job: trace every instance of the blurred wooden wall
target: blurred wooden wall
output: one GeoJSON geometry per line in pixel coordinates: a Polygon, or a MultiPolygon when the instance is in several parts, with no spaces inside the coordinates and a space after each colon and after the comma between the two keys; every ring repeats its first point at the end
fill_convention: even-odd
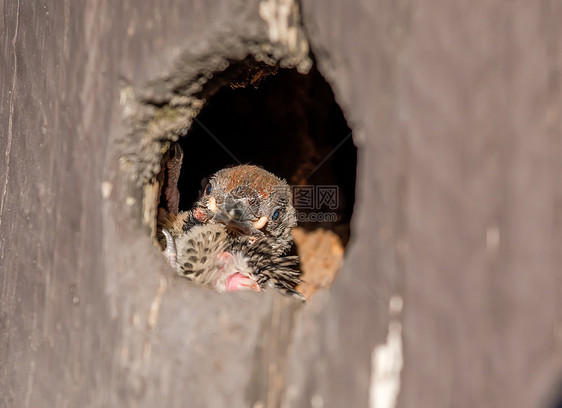
{"type": "Polygon", "coordinates": [[[223,1],[11,1],[1,3],[0,133],[0,405],[8,407],[46,406],[219,407],[548,407],[562,376],[562,112],[562,4],[557,1],[378,1],[302,0],[303,24],[320,70],[331,84],[353,131],[359,154],[356,206],[346,261],[334,286],[303,307],[277,296],[248,294],[220,295],[172,277],[141,223],[142,189],[127,181],[119,166],[118,140],[125,133],[119,96],[125,82],[137,87],[161,75],[187,47],[211,50],[213,33],[271,39],[272,22],[263,21],[264,7],[281,10],[285,0],[223,1]]]}

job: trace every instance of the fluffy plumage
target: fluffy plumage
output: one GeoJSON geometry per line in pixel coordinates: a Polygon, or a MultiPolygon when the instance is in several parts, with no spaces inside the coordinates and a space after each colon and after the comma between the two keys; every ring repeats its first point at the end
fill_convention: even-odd
{"type": "Polygon", "coordinates": [[[159,220],[160,227],[166,238],[165,254],[176,273],[200,284],[211,286],[220,291],[227,291],[249,289],[257,291],[271,285],[283,293],[302,298],[295,288],[300,282],[297,256],[284,256],[292,244],[291,229],[297,224],[290,188],[285,181],[257,166],[244,165],[221,170],[212,176],[192,210],[175,214],[162,215],[159,220]]]}

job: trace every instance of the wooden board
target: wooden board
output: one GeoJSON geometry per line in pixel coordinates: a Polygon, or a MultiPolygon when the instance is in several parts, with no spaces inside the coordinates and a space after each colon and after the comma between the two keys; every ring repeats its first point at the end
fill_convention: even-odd
{"type": "Polygon", "coordinates": [[[359,152],[357,190],[351,240],[340,275],[333,287],[304,307],[271,294],[220,295],[171,276],[142,223],[142,188],[128,179],[119,162],[126,127],[120,102],[125,86],[139,87],[169,71],[180,53],[222,52],[215,38],[243,38],[241,48],[228,50],[243,55],[249,39],[268,42],[274,37],[275,18],[263,18],[276,1],[104,1],[60,2],[5,2],[1,8],[0,124],[0,405],[8,407],[44,406],[293,407],[375,407],[374,401],[397,394],[397,406],[465,407],[484,406],[546,406],[562,374],[562,244],[561,29],[562,9],[558,2],[442,1],[302,1],[304,25],[320,70],[330,83],[352,129],[359,152]],[[388,376],[372,354],[396,363],[388,376]]]}

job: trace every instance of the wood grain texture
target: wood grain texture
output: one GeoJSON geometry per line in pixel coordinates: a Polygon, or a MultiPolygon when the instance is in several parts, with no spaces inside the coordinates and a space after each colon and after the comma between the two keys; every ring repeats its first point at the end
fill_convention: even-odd
{"type": "Polygon", "coordinates": [[[326,406],[366,406],[368,391],[368,363],[373,346],[384,342],[380,328],[388,322],[383,313],[390,294],[400,295],[404,300],[403,324],[404,362],[398,406],[545,406],[562,373],[560,328],[562,313],[559,293],[562,280],[560,245],[561,159],[560,27],[555,23],[562,11],[556,2],[533,3],[488,1],[477,5],[467,2],[373,2],[333,3],[306,1],[303,8],[313,50],[319,57],[319,67],[331,81],[353,126],[360,151],[358,198],[355,211],[355,238],[346,260],[349,282],[342,276],[336,283],[324,310],[312,312],[300,326],[308,349],[295,344],[295,374],[301,369],[296,361],[316,352],[316,370],[298,374],[296,383],[309,381],[297,400],[301,407],[317,394],[326,406]],[[382,306],[357,293],[356,285],[363,284],[371,295],[377,294],[382,306]],[[308,337],[327,339],[314,347],[308,337]]]}
{"type": "Polygon", "coordinates": [[[248,293],[221,295],[172,277],[141,221],[143,190],[130,182],[120,168],[118,142],[127,131],[121,119],[120,92],[124,83],[139,86],[162,75],[184,50],[210,49],[212,34],[226,30],[246,38],[267,36],[267,26],[259,16],[259,1],[61,1],[4,1],[0,7],[0,93],[0,406],[13,407],[43,406],[296,407],[368,407],[373,373],[371,355],[386,339],[390,320],[400,320],[404,347],[398,407],[543,406],[562,375],[562,160],[562,28],[562,8],[556,0],[537,2],[488,0],[481,2],[432,0],[428,2],[302,0],[304,24],[321,72],[328,79],[352,129],[359,152],[357,191],[351,243],[336,283],[304,307],[273,295],[256,296],[248,293]],[[395,316],[388,311],[391,295],[403,298],[404,312],[395,316]]]}
{"type": "Polygon", "coordinates": [[[2,193],[1,247],[2,293],[0,347],[0,401],[2,406],[174,406],[247,406],[245,390],[252,372],[260,369],[250,365],[261,328],[273,301],[273,297],[220,296],[172,277],[140,223],[142,189],[130,185],[118,166],[116,142],[127,131],[122,127],[119,99],[123,80],[138,86],[160,75],[186,46],[187,38],[205,48],[204,33],[227,24],[250,31],[265,27],[257,17],[257,6],[238,2],[80,2],[60,2],[6,3],[2,11],[2,96],[2,131],[0,160],[2,193]],[[245,23],[250,17],[260,24],[245,23]]]}

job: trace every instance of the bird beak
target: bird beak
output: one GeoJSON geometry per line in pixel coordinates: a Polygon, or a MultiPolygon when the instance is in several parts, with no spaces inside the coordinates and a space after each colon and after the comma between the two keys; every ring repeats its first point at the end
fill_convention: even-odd
{"type": "Polygon", "coordinates": [[[267,223],[268,219],[266,216],[263,216],[252,224],[255,229],[261,230],[267,223]]]}
{"type": "Polygon", "coordinates": [[[267,217],[262,217],[255,222],[253,214],[249,209],[248,199],[227,197],[224,203],[220,204],[217,204],[215,198],[210,198],[208,207],[212,212],[215,208],[213,220],[224,224],[228,227],[247,235],[251,235],[257,230],[261,230],[267,222],[267,217]]]}
{"type": "Polygon", "coordinates": [[[230,292],[235,291],[246,290],[261,291],[261,288],[257,282],[254,278],[245,274],[239,273],[235,273],[228,277],[226,284],[225,291],[230,292]]]}
{"type": "Polygon", "coordinates": [[[238,199],[227,197],[224,204],[221,209],[226,213],[230,220],[239,222],[243,222],[250,221],[252,217],[248,210],[248,205],[247,200],[243,199],[238,199]]]}
{"type": "Polygon", "coordinates": [[[214,197],[210,197],[207,204],[207,208],[214,213],[218,211],[218,208],[216,204],[216,200],[214,197]]]}

